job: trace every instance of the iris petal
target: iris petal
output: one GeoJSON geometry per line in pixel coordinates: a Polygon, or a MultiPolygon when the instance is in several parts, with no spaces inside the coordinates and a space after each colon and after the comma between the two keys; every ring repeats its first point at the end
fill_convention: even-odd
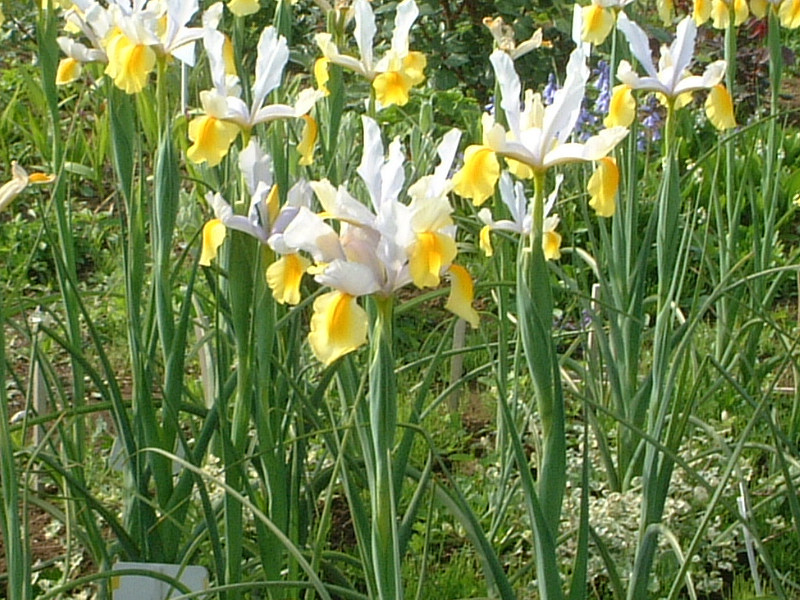
{"type": "Polygon", "coordinates": [[[236,124],[218,119],[209,115],[204,115],[194,119],[189,123],[188,130],[189,137],[194,143],[187,151],[187,157],[193,162],[198,163],[207,162],[210,167],[218,165],[227,153],[231,145],[239,133],[239,129],[236,124]]]}
{"type": "Polygon", "coordinates": [[[474,296],[474,287],[472,279],[468,271],[463,267],[459,265],[451,265],[449,271],[451,282],[451,290],[445,308],[468,322],[473,328],[477,328],[479,324],[479,316],[476,310],[472,307],[472,303],[474,296]]]}
{"type": "Polygon", "coordinates": [[[272,263],[268,268],[266,274],[268,284],[276,301],[281,304],[297,305],[301,300],[300,287],[303,275],[311,264],[309,260],[298,254],[289,254],[272,263]]]}
{"type": "Polygon", "coordinates": [[[607,217],[613,216],[616,208],[616,195],[619,184],[619,171],[614,158],[606,157],[599,160],[597,168],[590,178],[587,186],[587,190],[591,197],[589,203],[598,216],[607,217]]]}
{"type": "Polygon", "coordinates": [[[132,94],[140,92],[147,83],[150,74],[156,66],[156,55],[152,48],[143,44],[137,44],[119,31],[110,38],[106,48],[108,63],[105,73],[114,81],[115,85],[127,93],[132,94]]]}
{"type": "Polygon", "coordinates": [[[455,193],[463,197],[472,199],[475,205],[480,205],[493,194],[495,185],[500,175],[499,163],[493,150],[486,146],[472,145],[465,150],[465,159],[463,167],[457,172],[453,179],[455,193]]]}
{"type": "Polygon", "coordinates": [[[413,282],[418,288],[435,287],[439,285],[441,269],[448,267],[457,256],[457,249],[454,239],[450,236],[430,231],[416,234],[416,241],[411,248],[409,254],[409,271],[413,282]]]}
{"type": "Polygon", "coordinates": [[[736,127],[733,104],[731,96],[726,87],[721,84],[716,84],[710,91],[705,103],[706,114],[709,120],[716,128],[722,131],[736,127]]]}
{"type": "Polygon", "coordinates": [[[201,256],[199,262],[200,266],[210,266],[212,260],[216,258],[218,249],[224,241],[226,234],[226,228],[220,219],[213,219],[204,224],[202,235],[202,247],[201,256]]]}
{"type": "Polygon", "coordinates": [[[367,342],[368,314],[357,303],[355,297],[339,291],[332,291],[318,297],[314,303],[314,313],[311,319],[308,339],[315,357],[327,366],[342,356],[356,349],[367,342]]]}

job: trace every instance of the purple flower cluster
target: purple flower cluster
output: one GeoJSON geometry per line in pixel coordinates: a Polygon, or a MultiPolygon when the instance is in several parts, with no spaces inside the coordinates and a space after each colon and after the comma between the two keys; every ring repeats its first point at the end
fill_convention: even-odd
{"type": "Polygon", "coordinates": [[[650,95],[647,100],[641,105],[640,110],[642,127],[639,129],[637,145],[640,150],[644,150],[647,146],[660,140],[662,136],[663,116],[662,117],[663,108],[654,95],[650,95]]]}

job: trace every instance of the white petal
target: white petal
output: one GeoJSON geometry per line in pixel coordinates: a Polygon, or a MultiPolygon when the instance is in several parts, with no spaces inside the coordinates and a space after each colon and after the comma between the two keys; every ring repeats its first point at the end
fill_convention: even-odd
{"type": "Polygon", "coordinates": [[[507,53],[497,49],[491,54],[490,59],[494,69],[496,78],[501,90],[501,106],[505,112],[508,124],[515,137],[519,139],[520,129],[520,106],[521,86],[519,78],[514,68],[513,60],[507,53]]]}
{"type": "Polygon", "coordinates": [[[374,15],[369,3],[367,0],[356,0],[354,5],[356,22],[355,31],[356,40],[364,68],[368,77],[371,77],[373,66],[373,40],[376,33],[376,28],[374,15]]]}
{"type": "Polygon", "coordinates": [[[253,87],[252,105],[257,109],[261,106],[268,93],[280,85],[284,69],[289,57],[289,52],[285,37],[279,36],[275,27],[269,26],[262,31],[258,44],[255,80],[253,87]]]}
{"type": "Polygon", "coordinates": [[[405,0],[397,6],[391,47],[393,52],[398,56],[403,57],[408,53],[410,29],[419,14],[419,10],[414,0],[405,0]]]}
{"type": "Polygon", "coordinates": [[[342,260],[335,260],[328,265],[323,272],[315,276],[315,280],[322,284],[344,292],[353,296],[360,296],[372,294],[381,289],[380,281],[375,272],[364,264],[342,260]]]}
{"type": "Polygon", "coordinates": [[[628,41],[631,51],[639,62],[650,76],[656,77],[657,73],[651,55],[648,36],[644,32],[638,25],[628,19],[625,13],[620,13],[618,17],[617,24],[618,28],[622,31],[628,41]]]}

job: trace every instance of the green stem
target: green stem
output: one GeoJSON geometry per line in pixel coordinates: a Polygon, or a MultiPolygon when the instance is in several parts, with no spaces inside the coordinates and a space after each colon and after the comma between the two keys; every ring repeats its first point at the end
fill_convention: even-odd
{"type": "Polygon", "coordinates": [[[517,286],[517,310],[525,356],[533,385],[542,426],[542,451],[538,481],[538,491],[544,520],[549,526],[552,539],[557,539],[566,480],[566,460],[565,415],[558,360],[552,336],[553,308],[549,269],[545,259],[542,245],[543,231],[546,173],[541,171],[534,174],[535,192],[532,210],[532,228],[527,247],[522,248],[522,256],[518,263],[517,286]]]}
{"type": "Polygon", "coordinates": [[[375,298],[376,312],[372,337],[370,341],[371,357],[369,372],[369,402],[371,439],[374,456],[373,471],[370,475],[372,518],[372,558],[378,592],[380,600],[400,600],[403,595],[400,566],[395,497],[391,452],[393,447],[397,420],[397,397],[393,350],[393,311],[392,298],[375,298]]]}
{"type": "MultiPolygon", "coordinates": [[[[672,386],[668,380],[669,371],[672,357],[673,311],[673,300],[676,277],[681,277],[674,267],[679,250],[678,219],[680,212],[681,198],[677,165],[676,122],[674,99],[668,99],[664,141],[664,177],[659,197],[656,239],[657,261],[657,307],[653,346],[652,386],[647,413],[647,432],[660,441],[668,412],[672,402],[672,386]]],[[[652,445],[647,445],[642,476],[643,493],[638,545],[635,564],[628,593],[628,600],[646,598],[651,569],[657,546],[653,526],[661,521],[671,470],[671,461],[652,445]]]]}

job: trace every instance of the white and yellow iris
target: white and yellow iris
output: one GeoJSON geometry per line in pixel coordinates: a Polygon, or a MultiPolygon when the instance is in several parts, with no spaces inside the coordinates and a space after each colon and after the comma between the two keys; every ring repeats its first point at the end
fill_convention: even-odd
{"type": "MultiPolygon", "coordinates": [[[[519,182],[513,183],[510,174],[504,171],[501,176],[499,186],[501,199],[511,215],[511,219],[494,220],[490,210],[485,207],[478,212],[478,218],[484,225],[480,231],[479,238],[480,247],[488,258],[492,256],[494,251],[490,235],[492,231],[504,231],[526,236],[531,234],[532,226],[531,203],[525,194],[523,184],[519,182]]],[[[544,216],[542,242],[543,253],[547,260],[555,260],[560,258],[561,236],[556,230],[561,219],[555,214],[550,214],[555,204],[560,186],[564,175],[559,175],[556,179],[555,188],[548,198],[543,211],[544,216]]]]}
{"type": "Polygon", "coordinates": [[[382,58],[375,62],[373,49],[374,37],[377,31],[374,14],[368,0],[355,0],[353,7],[356,22],[355,36],[360,55],[360,59],[340,53],[330,33],[318,33],[315,39],[323,54],[327,60],[357,73],[369,80],[373,86],[376,100],[383,106],[397,105],[402,107],[409,101],[411,88],[425,81],[424,70],[428,61],[423,53],[409,50],[409,38],[410,30],[419,13],[415,0],[404,0],[398,4],[390,48],[382,58]]]}
{"type": "Polygon", "coordinates": [[[455,228],[447,195],[452,186],[448,173],[456,152],[460,135],[456,130],[447,133],[438,149],[440,163],[433,174],[422,178],[407,190],[412,202],[405,204],[398,200],[403,190],[405,157],[398,139],[391,142],[386,159],[379,129],[375,120],[363,117],[364,149],[358,172],[367,190],[371,209],[351,196],[343,186],[336,188],[325,180],[311,184],[324,212],[315,217],[339,221],[339,233],[337,239],[307,216],[298,217],[284,233],[284,239],[293,246],[312,253],[317,264],[313,269],[315,281],[334,290],[318,298],[314,305],[309,342],[315,356],[327,365],[366,342],[367,314],[358,304],[357,298],[369,295],[387,297],[410,282],[420,288],[439,286],[442,276],[449,275],[452,289],[446,307],[473,325],[478,326],[478,316],[472,307],[473,286],[467,270],[452,264],[456,257],[455,228]]]}
{"type": "Polygon", "coordinates": [[[690,75],[689,68],[693,58],[697,27],[692,17],[687,16],[678,24],[675,38],[670,46],[662,46],[657,70],[654,64],[650,52],[649,39],[643,30],[624,15],[619,17],[618,26],[627,39],[632,53],[645,70],[646,76],[639,76],[627,61],[620,61],[617,73],[618,79],[632,90],[640,90],[656,93],[666,104],[674,109],[679,109],[690,101],[693,92],[700,90],[717,90],[707,100],[706,111],[715,127],[724,129],[735,126],[732,102],[728,102],[730,95],[720,83],[725,73],[727,63],[723,60],[714,61],[706,67],[702,75],[690,75]]]}
{"type": "Polygon", "coordinates": [[[12,178],[0,187],[0,212],[10,205],[13,200],[30,184],[37,184],[50,183],[56,178],[52,175],[39,172],[30,174],[21,166],[16,161],[12,161],[11,166],[12,178]]]}
{"type": "Polygon", "coordinates": [[[475,204],[481,204],[492,193],[500,172],[494,154],[515,161],[509,164],[517,175],[529,176],[536,172],[542,173],[554,166],[569,162],[596,161],[607,155],[629,132],[625,126],[614,126],[602,130],[582,143],[568,141],[576,124],[589,74],[582,47],[578,47],[570,56],[564,85],[556,94],[552,103],[545,108],[540,95],[527,90],[522,109],[519,102],[521,86],[510,56],[496,49],[490,57],[502,94],[501,106],[505,112],[508,130],[488,115],[483,116],[484,141],[482,145],[467,147],[464,165],[454,178],[456,193],[472,199],[475,204]]]}
{"type": "Polygon", "coordinates": [[[220,163],[240,131],[250,132],[255,125],[279,119],[304,118],[306,122],[301,143],[298,147],[303,164],[311,164],[316,137],[316,124],[307,114],[324,92],[307,88],[301,91],[294,106],[283,104],[265,104],[266,96],[280,85],[290,55],[285,38],[279,35],[274,27],[266,27],[260,35],[257,50],[256,70],[249,107],[240,96],[239,79],[231,70],[225,49],[228,42],[224,35],[213,27],[206,26],[204,41],[211,69],[213,89],[201,92],[200,96],[203,112],[189,123],[189,137],[194,142],[186,156],[194,162],[207,162],[211,167],[220,163]]]}
{"type": "Polygon", "coordinates": [[[208,267],[216,257],[219,248],[224,242],[228,228],[240,231],[253,237],[263,244],[268,245],[282,257],[268,265],[266,279],[276,301],[283,304],[298,304],[301,298],[300,289],[303,275],[311,265],[310,261],[299,253],[300,248],[287,244],[284,234],[304,208],[307,213],[310,200],[310,190],[304,182],[300,182],[290,190],[287,201],[283,206],[279,205],[278,187],[272,183],[272,160],[253,139],[240,155],[240,167],[251,198],[250,210],[247,216],[235,214],[229,203],[218,193],[210,193],[205,197],[216,217],[207,222],[203,229],[200,265],[208,267]]]}

